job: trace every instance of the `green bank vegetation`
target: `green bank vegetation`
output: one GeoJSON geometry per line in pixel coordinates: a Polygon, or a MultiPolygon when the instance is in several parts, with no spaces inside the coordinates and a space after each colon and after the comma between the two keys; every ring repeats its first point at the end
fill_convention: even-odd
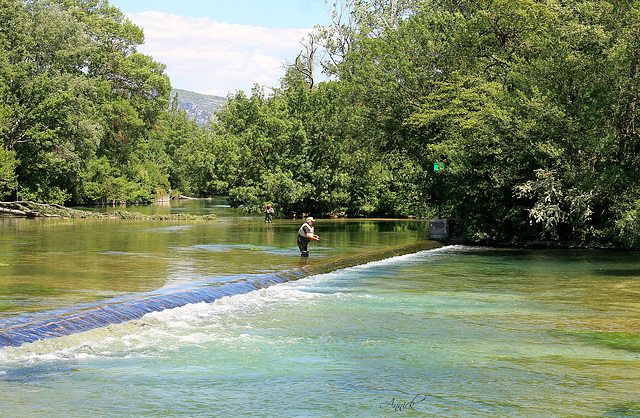
{"type": "Polygon", "coordinates": [[[201,128],[168,100],[171,87],[163,65],[135,51],[143,41],[143,32],[105,2],[96,0],[0,0],[0,135],[0,194],[7,198],[50,203],[68,203],[149,201],[162,194],[179,193],[195,196],[226,194],[234,205],[256,208],[270,201],[282,213],[340,213],[369,216],[448,216],[458,219],[470,240],[487,243],[521,243],[537,239],[562,244],[640,247],[640,140],[635,121],[640,91],[640,4],[626,1],[503,0],[457,1],[431,0],[351,0],[335,2],[334,24],[309,34],[298,57],[293,57],[280,86],[232,94],[214,121],[201,128]]]}

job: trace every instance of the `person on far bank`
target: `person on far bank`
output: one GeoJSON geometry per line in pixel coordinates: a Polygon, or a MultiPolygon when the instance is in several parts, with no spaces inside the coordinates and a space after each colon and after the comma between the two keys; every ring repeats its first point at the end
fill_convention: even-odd
{"type": "Polygon", "coordinates": [[[301,257],[309,257],[308,245],[311,240],[318,241],[320,239],[318,235],[315,235],[313,225],[315,221],[314,221],[313,217],[308,217],[303,225],[299,229],[297,239],[297,243],[301,253],[301,257]]]}
{"type": "Polygon", "coordinates": [[[265,214],[265,223],[272,223],[272,219],[274,211],[274,210],[271,204],[268,204],[267,207],[264,212],[265,214]]]}

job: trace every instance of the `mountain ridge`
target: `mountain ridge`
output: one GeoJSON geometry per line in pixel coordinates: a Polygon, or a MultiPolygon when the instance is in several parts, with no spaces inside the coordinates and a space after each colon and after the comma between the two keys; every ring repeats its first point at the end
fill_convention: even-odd
{"type": "Polygon", "coordinates": [[[196,121],[199,125],[203,125],[214,119],[215,113],[227,100],[227,98],[219,96],[203,94],[181,89],[173,89],[171,92],[171,96],[172,100],[177,94],[178,100],[178,108],[186,112],[188,118],[196,121]]]}

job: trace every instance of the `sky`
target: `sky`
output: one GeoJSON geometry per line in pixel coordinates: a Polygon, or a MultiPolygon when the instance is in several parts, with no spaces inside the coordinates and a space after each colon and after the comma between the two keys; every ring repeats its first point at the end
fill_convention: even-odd
{"type": "Polygon", "coordinates": [[[301,49],[300,40],[308,35],[315,25],[329,25],[331,21],[329,12],[323,0],[109,0],[110,4],[118,8],[135,24],[143,29],[145,36],[145,43],[137,48],[139,52],[152,56],[154,60],[166,64],[173,88],[226,97],[229,92],[243,90],[249,95],[254,84],[270,87],[279,85],[279,80],[286,74],[282,64],[294,61],[301,49]]]}

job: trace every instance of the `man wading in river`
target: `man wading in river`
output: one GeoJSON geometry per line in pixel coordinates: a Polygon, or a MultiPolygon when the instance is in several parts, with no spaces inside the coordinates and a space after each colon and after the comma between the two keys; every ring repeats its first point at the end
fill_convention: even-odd
{"type": "Polygon", "coordinates": [[[270,203],[268,204],[266,209],[264,210],[265,216],[265,223],[272,223],[273,213],[274,215],[274,210],[270,203]]]}
{"type": "Polygon", "coordinates": [[[313,225],[314,221],[313,217],[308,217],[306,221],[300,228],[298,232],[297,241],[298,246],[300,250],[302,257],[309,257],[308,245],[311,240],[319,241],[319,236],[314,234],[314,230],[313,225]]]}

